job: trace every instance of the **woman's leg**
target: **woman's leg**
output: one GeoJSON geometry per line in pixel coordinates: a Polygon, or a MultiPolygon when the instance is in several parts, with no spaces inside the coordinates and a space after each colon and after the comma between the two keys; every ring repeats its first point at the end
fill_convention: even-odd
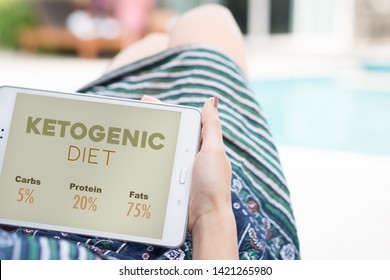
{"type": "Polygon", "coordinates": [[[187,44],[201,44],[210,46],[217,49],[231,58],[239,65],[245,74],[247,74],[247,68],[244,42],[243,37],[230,11],[225,7],[215,4],[207,4],[193,9],[182,15],[173,26],[170,34],[169,43],[169,47],[187,44]]]}
{"type": "Polygon", "coordinates": [[[247,68],[244,41],[241,33],[230,11],[225,7],[215,4],[208,4],[192,9],[184,14],[175,22],[169,35],[164,33],[157,33],[151,34],[121,51],[112,61],[106,71],[107,72],[157,53],[171,47],[188,44],[200,44],[213,47],[225,54],[235,61],[241,68],[246,75],[247,73],[247,68]]]}
{"type": "Polygon", "coordinates": [[[118,53],[113,59],[110,63],[106,70],[108,72],[126,65],[141,59],[152,55],[162,51],[168,48],[168,44],[169,40],[168,35],[164,33],[153,33],[148,35],[139,41],[127,47],[118,53]]]}

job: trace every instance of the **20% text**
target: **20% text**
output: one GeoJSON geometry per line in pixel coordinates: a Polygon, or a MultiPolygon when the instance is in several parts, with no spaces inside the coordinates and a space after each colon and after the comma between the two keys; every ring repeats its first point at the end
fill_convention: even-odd
{"type": "Polygon", "coordinates": [[[82,210],[91,211],[95,212],[97,209],[97,198],[92,196],[85,196],[75,195],[74,198],[75,201],[73,205],[73,209],[78,209],[82,210]]]}

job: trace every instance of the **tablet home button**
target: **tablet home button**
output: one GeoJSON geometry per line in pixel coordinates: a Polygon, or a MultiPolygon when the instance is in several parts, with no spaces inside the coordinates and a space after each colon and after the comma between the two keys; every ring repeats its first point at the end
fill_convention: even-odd
{"type": "Polygon", "coordinates": [[[182,169],[181,169],[179,181],[181,184],[184,184],[186,181],[187,170],[184,168],[182,169]]]}

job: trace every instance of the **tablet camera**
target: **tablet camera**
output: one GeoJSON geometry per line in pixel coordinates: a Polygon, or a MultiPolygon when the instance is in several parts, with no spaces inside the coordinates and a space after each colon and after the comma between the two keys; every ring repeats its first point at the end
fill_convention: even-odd
{"type": "Polygon", "coordinates": [[[4,129],[1,129],[0,139],[3,139],[3,136],[2,135],[4,131],[4,129]]]}

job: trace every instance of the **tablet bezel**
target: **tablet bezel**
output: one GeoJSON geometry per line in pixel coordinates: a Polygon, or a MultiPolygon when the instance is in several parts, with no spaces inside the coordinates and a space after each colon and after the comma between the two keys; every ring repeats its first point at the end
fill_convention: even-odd
{"type": "Polygon", "coordinates": [[[195,157],[199,147],[201,126],[201,112],[197,108],[160,103],[148,102],[78,93],[67,93],[25,88],[6,86],[2,86],[0,90],[0,172],[1,175],[3,162],[6,149],[8,137],[8,132],[10,128],[13,111],[17,93],[64,98],[72,99],[137,107],[180,112],[181,116],[175,156],[167,205],[166,215],[162,239],[157,239],[138,236],[96,231],[94,230],[73,228],[64,226],[51,225],[29,222],[9,220],[0,217],[0,224],[16,225],[25,227],[59,231],[127,241],[131,241],[168,247],[179,247],[185,240],[188,215],[189,200],[192,177],[192,169],[195,157]],[[185,183],[180,183],[181,170],[185,170],[186,174],[185,183]]]}

